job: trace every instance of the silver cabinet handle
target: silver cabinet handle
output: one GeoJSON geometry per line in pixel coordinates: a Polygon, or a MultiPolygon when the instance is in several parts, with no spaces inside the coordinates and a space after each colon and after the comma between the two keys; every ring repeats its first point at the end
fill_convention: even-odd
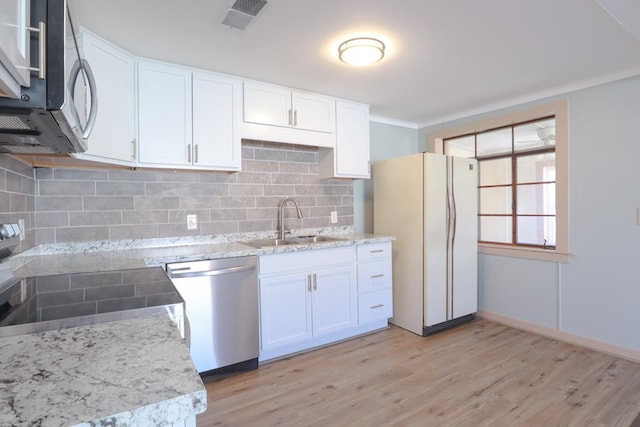
{"type": "Polygon", "coordinates": [[[307,284],[308,292],[312,292],[312,276],[310,273],[307,277],[307,284]]]}
{"type": "Polygon", "coordinates": [[[376,304],[378,305],[371,306],[370,309],[376,309],[384,307],[384,304],[376,304]]]}
{"type": "Polygon", "coordinates": [[[134,161],[135,160],[137,156],[136,144],[136,140],[135,138],[131,141],[132,147],[132,153],[131,157],[134,161]]]}
{"type": "Polygon", "coordinates": [[[293,125],[296,126],[297,126],[297,110],[294,110],[294,111],[293,115],[294,113],[293,125]]]}
{"type": "Polygon", "coordinates": [[[187,144],[187,163],[191,163],[191,144],[187,144]]]}
{"type": "Polygon", "coordinates": [[[289,109],[288,112],[288,123],[290,127],[292,124],[292,109],[289,109]]]}
{"type": "Polygon", "coordinates": [[[38,33],[38,47],[39,67],[18,67],[32,71],[37,71],[39,79],[46,79],[46,24],[43,22],[39,22],[38,27],[27,27],[26,29],[31,32],[35,32],[38,33]]]}
{"type": "Polygon", "coordinates": [[[317,291],[317,276],[314,272],[313,277],[313,287],[314,291],[317,291]]]}
{"type": "Polygon", "coordinates": [[[381,253],[385,251],[381,249],[379,250],[371,250],[370,253],[381,253]]]}
{"type": "Polygon", "coordinates": [[[371,279],[379,278],[384,277],[384,274],[378,274],[370,276],[371,279]]]}
{"type": "Polygon", "coordinates": [[[198,149],[198,144],[195,144],[194,146],[194,150],[195,158],[194,163],[198,163],[199,162],[198,149]]]}

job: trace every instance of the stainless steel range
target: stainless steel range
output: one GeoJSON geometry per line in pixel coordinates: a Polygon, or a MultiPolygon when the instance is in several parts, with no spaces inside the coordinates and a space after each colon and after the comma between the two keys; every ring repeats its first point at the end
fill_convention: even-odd
{"type": "MultiPolygon", "coordinates": [[[[0,284],[0,337],[106,322],[144,316],[167,315],[177,324],[183,336],[189,343],[188,330],[186,325],[184,300],[161,267],[53,275],[12,279],[0,284]]],[[[10,241],[20,237],[18,232],[10,237],[4,237],[0,243],[0,252],[5,247],[4,255],[11,253],[10,241]]]]}

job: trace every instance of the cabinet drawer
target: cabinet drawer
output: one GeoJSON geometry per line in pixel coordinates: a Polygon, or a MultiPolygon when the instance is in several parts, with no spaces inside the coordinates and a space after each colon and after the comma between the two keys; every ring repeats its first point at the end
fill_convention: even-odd
{"type": "Polygon", "coordinates": [[[312,270],[329,266],[349,264],[354,263],[354,250],[353,246],[336,248],[320,249],[296,252],[265,255],[259,257],[259,276],[278,274],[283,272],[304,271],[312,270]]]}
{"type": "Polygon", "coordinates": [[[389,319],[393,314],[392,289],[388,289],[359,295],[358,300],[358,315],[359,325],[378,320],[389,319]]]}
{"type": "Polygon", "coordinates": [[[360,293],[376,291],[393,287],[392,286],[392,265],[390,259],[378,261],[358,264],[357,270],[358,286],[358,292],[360,293]]]}
{"type": "Polygon", "coordinates": [[[390,258],[392,253],[392,246],[390,241],[388,242],[374,243],[370,244],[358,245],[357,248],[357,260],[362,261],[371,260],[381,258],[390,258]]]}

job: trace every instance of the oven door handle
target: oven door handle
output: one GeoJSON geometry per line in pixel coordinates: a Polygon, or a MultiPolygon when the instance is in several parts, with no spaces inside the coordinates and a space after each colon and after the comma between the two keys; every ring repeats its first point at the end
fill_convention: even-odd
{"type": "Polygon", "coordinates": [[[169,277],[174,278],[186,278],[193,277],[214,276],[245,271],[253,270],[257,267],[253,266],[240,266],[238,267],[232,267],[214,270],[204,271],[191,272],[189,267],[179,268],[175,269],[171,269],[168,271],[169,277]]]}

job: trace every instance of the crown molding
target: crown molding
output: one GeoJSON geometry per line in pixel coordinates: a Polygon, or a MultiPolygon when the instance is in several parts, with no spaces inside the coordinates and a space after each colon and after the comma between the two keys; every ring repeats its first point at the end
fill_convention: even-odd
{"type": "Polygon", "coordinates": [[[640,66],[618,72],[590,79],[583,80],[565,85],[559,86],[546,90],[487,105],[434,119],[419,124],[418,129],[441,124],[482,114],[516,106],[556,96],[562,95],[584,89],[609,83],[633,77],[640,75],[640,66]]]}
{"type": "Polygon", "coordinates": [[[373,122],[390,125],[408,128],[413,129],[417,129],[419,128],[417,123],[398,120],[379,116],[375,115],[370,115],[370,121],[373,122]]]}

